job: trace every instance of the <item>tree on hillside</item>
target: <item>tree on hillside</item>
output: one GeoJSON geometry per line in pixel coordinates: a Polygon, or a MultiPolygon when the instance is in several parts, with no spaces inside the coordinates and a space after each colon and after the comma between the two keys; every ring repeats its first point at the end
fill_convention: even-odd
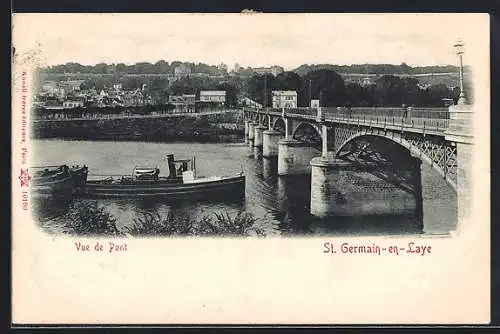
{"type": "Polygon", "coordinates": [[[142,77],[131,76],[129,77],[124,77],[121,81],[123,90],[131,90],[135,89],[142,88],[143,84],[148,84],[148,80],[146,78],[142,77]]]}
{"type": "Polygon", "coordinates": [[[115,73],[119,74],[126,73],[127,67],[124,63],[118,63],[115,67],[115,73]]]}
{"type": "Polygon", "coordinates": [[[171,70],[168,62],[163,61],[165,60],[160,60],[154,64],[153,69],[155,74],[167,74],[171,72],[171,70]]]}
{"type": "Polygon", "coordinates": [[[419,88],[418,84],[419,84],[418,80],[414,78],[401,78],[401,88],[402,90],[401,95],[402,99],[401,104],[412,106],[416,106],[420,104],[423,99],[423,91],[419,88]]]}
{"type": "Polygon", "coordinates": [[[374,89],[373,85],[368,86],[364,87],[357,83],[349,83],[346,87],[346,96],[345,105],[348,106],[355,107],[370,106],[374,105],[374,89]]]}
{"type": "Polygon", "coordinates": [[[108,65],[105,63],[99,63],[94,66],[92,70],[92,73],[99,74],[106,74],[108,73],[107,69],[108,65]]]}
{"type": "Polygon", "coordinates": [[[99,91],[105,87],[109,87],[115,83],[119,81],[119,78],[114,76],[96,76],[94,77],[89,77],[84,80],[82,84],[80,84],[80,89],[90,89],[94,88],[99,91]]]}
{"type": "Polygon", "coordinates": [[[403,96],[401,78],[395,76],[389,75],[384,75],[376,80],[376,85],[375,89],[376,99],[375,103],[379,106],[400,106],[403,102],[403,96]]]}
{"type": "Polygon", "coordinates": [[[171,84],[168,91],[169,91],[169,95],[174,95],[193,94],[197,94],[199,87],[189,78],[183,78],[181,79],[176,81],[171,84]]]}
{"type": "Polygon", "coordinates": [[[278,85],[275,77],[271,74],[265,74],[263,75],[255,75],[251,77],[248,83],[248,90],[251,98],[264,106],[272,107],[272,90],[276,90],[279,86],[278,85]],[[266,95],[267,95],[267,103],[264,103],[264,100],[266,95]],[[267,94],[263,92],[266,91],[267,94]]]}
{"type": "Polygon", "coordinates": [[[237,103],[237,89],[231,84],[227,82],[223,82],[219,84],[218,84],[216,88],[218,90],[222,90],[226,91],[226,104],[229,106],[235,107],[237,103]]]}
{"type": "Polygon", "coordinates": [[[275,90],[287,90],[296,91],[298,94],[298,104],[301,106],[308,105],[308,101],[305,100],[304,92],[306,89],[304,84],[304,80],[299,75],[294,72],[287,71],[289,72],[284,72],[277,75],[275,79],[275,90]]]}
{"type": "Polygon", "coordinates": [[[147,90],[154,100],[159,102],[160,103],[167,103],[168,101],[168,91],[169,83],[168,79],[159,77],[157,77],[150,81],[150,82],[147,87],[147,90]]]}
{"type": "Polygon", "coordinates": [[[322,93],[323,102],[322,102],[323,106],[339,106],[344,104],[345,100],[345,87],[343,78],[337,72],[330,70],[316,70],[308,73],[304,78],[304,82],[308,82],[309,79],[311,83],[311,99],[319,99],[320,93],[322,93]]]}
{"type": "Polygon", "coordinates": [[[287,71],[289,72],[284,72],[277,75],[275,79],[277,88],[281,90],[291,90],[299,92],[299,91],[303,89],[303,79],[297,74],[293,72],[287,71]]]}
{"type": "Polygon", "coordinates": [[[180,79],[173,82],[169,89],[169,95],[196,94],[199,99],[199,90],[215,90],[217,86],[217,82],[215,80],[208,78],[203,78],[185,77],[180,79]]]}
{"type": "Polygon", "coordinates": [[[453,91],[444,84],[435,84],[437,85],[432,85],[426,89],[425,94],[426,98],[423,104],[427,106],[443,106],[443,99],[452,98],[453,91]]]}

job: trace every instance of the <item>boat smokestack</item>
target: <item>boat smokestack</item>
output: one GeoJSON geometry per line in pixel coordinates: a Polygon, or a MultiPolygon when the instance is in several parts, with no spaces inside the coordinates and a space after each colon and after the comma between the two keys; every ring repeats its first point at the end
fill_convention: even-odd
{"type": "Polygon", "coordinates": [[[167,159],[169,171],[169,178],[176,178],[176,173],[174,156],[173,154],[169,154],[168,156],[167,154],[167,159]]]}

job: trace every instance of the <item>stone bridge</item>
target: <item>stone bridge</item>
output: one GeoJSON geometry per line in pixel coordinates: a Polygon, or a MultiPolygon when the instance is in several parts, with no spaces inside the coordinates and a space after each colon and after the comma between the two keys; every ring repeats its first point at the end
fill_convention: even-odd
{"type": "Polygon", "coordinates": [[[311,214],[318,216],[357,214],[386,214],[403,213],[414,210],[421,211],[422,197],[421,163],[429,164],[457,194],[459,222],[467,214],[469,203],[469,182],[471,155],[473,142],[471,105],[456,105],[448,108],[357,108],[331,107],[284,109],[266,109],[244,108],[245,134],[248,142],[255,147],[262,147],[262,155],[266,158],[278,157],[278,174],[283,176],[296,174],[311,173],[311,214]],[[399,201],[392,201],[393,197],[398,197],[399,201]]]}

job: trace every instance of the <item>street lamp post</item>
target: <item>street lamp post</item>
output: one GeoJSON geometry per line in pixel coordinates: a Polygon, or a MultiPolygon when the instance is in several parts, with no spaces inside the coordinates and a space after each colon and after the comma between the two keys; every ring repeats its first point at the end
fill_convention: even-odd
{"type": "Polygon", "coordinates": [[[311,106],[311,102],[312,96],[311,92],[312,90],[312,84],[311,79],[308,80],[309,86],[309,92],[308,90],[309,96],[309,106],[311,106]]]}
{"type": "Polygon", "coordinates": [[[464,44],[460,39],[454,46],[456,50],[457,55],[459,56],[460,64],[459,72],[460,88],[460,93],[459,98],[457,102],[457,104],[461,105],[466,104],[466,100],[464,91],[463,78],[463,66],[462,55],[464,52],[464,44]]]}
{"type": "Polygon", "coordinates": [[[267,111],[267,76],[264,75],[264,107],[267,111]]]}

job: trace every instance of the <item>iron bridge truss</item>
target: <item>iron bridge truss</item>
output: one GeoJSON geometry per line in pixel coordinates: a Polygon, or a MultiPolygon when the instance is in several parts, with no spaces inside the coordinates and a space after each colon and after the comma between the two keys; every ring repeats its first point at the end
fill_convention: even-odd
{"type": "Polygon", "coordinates": [[[408,150],[413,151],[414,155],[422,160],[427,160],[431,166],[438,170],[444,178],[455,186],[457,182],[457,149],[455,143],[445,140],[444,136],[431,135],[411,132],[387,130],[382,128],[358,126],[337,123],[330,127],[328,135],[329,139],[329,143],[333,143],[332,151],[338,155],[343,147],[350,141],[356,140],[355,138],[359,136],[369,135],[387,138],[395,142],[400,144],[408,150]]]}

